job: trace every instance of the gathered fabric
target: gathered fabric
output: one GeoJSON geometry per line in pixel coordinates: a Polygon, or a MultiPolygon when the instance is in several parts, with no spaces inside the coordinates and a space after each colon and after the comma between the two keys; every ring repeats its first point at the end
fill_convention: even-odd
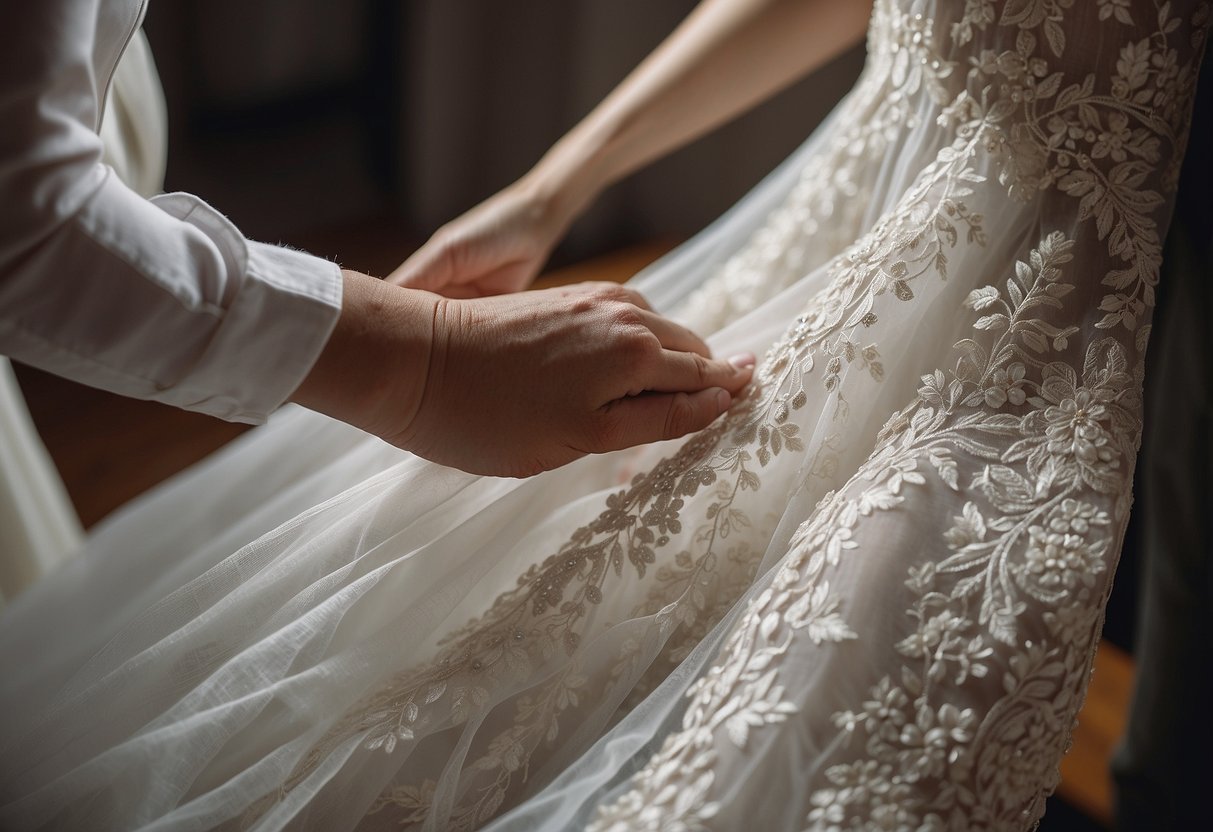
{"type": "Polygon", "coordinates": [[[1193,0],[877,0],[868,36],[868,63],[855,88],[801,148],[719,221],[635,279],[655,308],[707,333],[719,355],[748,350],[763,356],[747,393],[713,426],[687,439],[589,458],[522,482],[476,477],[434,465],[310,412],[291,409],[112,519],[90,542],[88,552],[8,607],[0,620],[0,826],[7,828],[566,830],[1031,829],[1042,813],[1084,695],[1130,506],[1150,317],[1211,5],[1193,0]]]}

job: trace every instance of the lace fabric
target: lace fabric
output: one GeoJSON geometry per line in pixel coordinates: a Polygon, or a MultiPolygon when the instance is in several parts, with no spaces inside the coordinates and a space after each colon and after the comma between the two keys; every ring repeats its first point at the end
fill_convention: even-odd
{"type": "Polygon", "coordinates": [[[308,828],[695,829],[1031,829],[1050,791],[1083,695],[1129,508],[1150,310],[1210,12],[1208,3],[1046,0],[878,3],[869,32],[869,62],[856,88],[805,146],[720,222],[638,279],[640,291],[713,336],[713,348],[766,351],[748,395],[721,421],[689,440],[590,459],[522,483],[466,477],[390,451],[339,426],[296,412],[114,523],[88,557],[0,618],[0,657],[29,671],[0,687],[0,709],[24,717],[0,729],[0,820],[7,826],[308,828]],[[152,516],[242,471],[258,471],[306,434],[310,455],[275,473],[284,495],[259,514],[217,499],[232,531],[206,540],[203,519],[182,523],[181,534],[142,539],[152,516]],[[144,591],[113,586],[102,625],[69,615],[35,658],[28,647],[61,605],[80,598],[101,561],[127,575],[155,562],[163,574],[144,591]]]}

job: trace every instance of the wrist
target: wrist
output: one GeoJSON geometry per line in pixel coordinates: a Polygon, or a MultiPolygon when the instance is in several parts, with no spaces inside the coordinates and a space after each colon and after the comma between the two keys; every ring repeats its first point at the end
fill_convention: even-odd
{"type": "Polygon", "coordinates": [[[339,321],[311,372],[291,400],[391,441],[407,432],[422,400],[427,379],[433,333],[434,312],[440,298],[428,292],[401,288],[356,272],[343,270],[343,303],[339,321]]]}
{"type": "Polygon", "coordinates": [[[605,143],[590,130],[576,130],[556,143],[531,170],[518,183],[529,196],[548,211],[562,231],[613,182],[608,165],[605,143]]]}

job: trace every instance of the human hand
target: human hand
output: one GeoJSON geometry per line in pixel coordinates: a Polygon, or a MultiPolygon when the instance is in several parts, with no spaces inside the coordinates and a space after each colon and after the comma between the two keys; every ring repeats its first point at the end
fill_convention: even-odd
{"type": "Polygon", "coordinates": [[[519,181],[444,226],[387,278],[388,282],[408,288],[431,291],[453,298],[483,297],[520,291],[528,287],[543,266],[570,219],[558,201],[542,196],[539,189],[519,181]]]}
{"type": "Polygon", "coordinates": [[[439,300],[435,310],[431,352],[422,397],[414,415],[397,434],[381,434],[389,441],[429,459],[474,473],[523,477],[566,464],[582,456],[680,436],[704,428],[725,411],[751,377],[755,360],[749,353],[728,361],[712,360],[705,344],[688,330],[653,313],[639,293],[615,284],[592,283],[476,300],[439,300]]]}

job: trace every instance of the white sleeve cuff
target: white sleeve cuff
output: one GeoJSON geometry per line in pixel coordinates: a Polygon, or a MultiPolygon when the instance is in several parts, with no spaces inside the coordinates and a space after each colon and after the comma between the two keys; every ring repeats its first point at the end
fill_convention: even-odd
{"type": "Polygon", "coordinates": [[[197,365],[171,389],[156,397],[184,408],[203,412],[226,420],[260,424],[298,388],[324,348],[339,317],[342,299],[341,269],[334,263],[296,250],[248,241],[247,269],[243,282],[197,365]]]}
{"type": "Polygon", "coordinates": [[[21,360],[68,378],[125,395],[156,400],[233,421],[261,423],[296,390],[322,351],[340,315],[343,282],[338,265],[299,251],[248,241],[227,219],[197,197],[175,193],[144,201],[111,176],[104,177],[100,187],[83,205],[13,260],[0,278],[0,349],[21,360]]]}

